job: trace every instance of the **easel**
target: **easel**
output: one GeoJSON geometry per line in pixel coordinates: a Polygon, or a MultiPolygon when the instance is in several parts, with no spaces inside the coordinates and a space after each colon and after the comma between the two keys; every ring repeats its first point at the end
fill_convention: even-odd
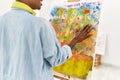
{"type": "Polygon", "coordinates": [[[81,0],[68,0],[68,2],[79,2],[81,0]]]}
{"type": "Polygon", "coordinates": [[[57,76],[59,75],[54,75],[55,78],[62,80],[70,80],[68,79],[63,77],[57,76]]]}

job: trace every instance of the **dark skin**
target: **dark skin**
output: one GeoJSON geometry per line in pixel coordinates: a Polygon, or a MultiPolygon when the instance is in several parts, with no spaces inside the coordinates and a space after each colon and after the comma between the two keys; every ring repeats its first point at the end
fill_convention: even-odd
{"type": "MultiPolygon", "coordinates": [[[[82,42],[84,40],[91,36],[92,35],[88,33],[92,30],[92,25],[88,25],[90,24],[87,25],[80,31],[81,30],[77,31],[77,33],[74,38],[70,41],[68,45],[72,48],[71,49],[76,45],[76,43],[82,42]]],[[[19,1],[24,3],[31,7],[31,8],[35,10],[36,9],[41,9],[42,4],[42,0],[17,0],[15,1],[19,1]]]]}
{"type": "Polygon", "coordinates": [[[19,1],[24,3],[31,7],[31,8],[35,10],[36,9],[41,9],[42,4],[42,0],[17,0],[15,1],[19,1]]]}
{"type": "Polygon", "coordinates": [[[89,34],[89,32],[93,29],[92,25],[89,24],[87,25],[81,30],[77,31],[77,33],[73,39],[71,40],[69,44],[68,44],[71,48],[72,49],[76,44],[77,43],[81,42],[91,36],[93,34],[89,34]]]}

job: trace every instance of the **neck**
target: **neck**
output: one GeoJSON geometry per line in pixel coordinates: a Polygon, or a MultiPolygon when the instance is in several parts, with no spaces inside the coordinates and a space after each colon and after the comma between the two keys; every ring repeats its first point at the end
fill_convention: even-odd
{"type": "Polygon", "coordinates": [[[37,15],[36,14],[30,6],[24,3],[19,1],[15,1],[12,5],[11,7],[14,8],[18,8],[29,12],[33,14],[33,15],[37,15]]]}
{"type": "Polygon", "coordinates": [[[24,3],[30,7],[32,8],[29,2],[29,0],[15,0],[23,3],[24,3]]]}

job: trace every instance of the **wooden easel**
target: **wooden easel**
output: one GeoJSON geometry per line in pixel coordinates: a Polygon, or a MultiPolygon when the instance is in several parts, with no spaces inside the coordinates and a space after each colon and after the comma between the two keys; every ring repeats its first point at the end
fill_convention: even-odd
{"type": "Polygon", "coordinates": [[[81,0],[68,0],[68,2],[79,2],[81,0]]]}
{"type": "Polygon", "coordinates": [[[69,80],[69,79],[61,77],[57,75],[54,75],[55,78],[62,80],[69,80]]]}

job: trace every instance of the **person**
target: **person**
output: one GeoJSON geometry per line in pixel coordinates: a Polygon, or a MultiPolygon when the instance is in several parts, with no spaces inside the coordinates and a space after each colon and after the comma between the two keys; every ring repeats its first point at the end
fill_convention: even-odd
{"type": "Polygon", "coordinates": [[[52,67],[55,66],[59,65],[66,61],[66,60],[72,56],[71,50],[74,46],[77,43],[82,41],[92,35],[88,33],[92,30],[92,25],[86,25],[81,31],[77,32],[77,35],[67,44],[61,47],[56,37],[55,31],[54,30],[50,23],[46,20],[42,18],[36,17],[35,16],[36,13],[32,10],[39,9],[40,9],[42,5],[42,0],[17,0],[12,4],[12,8],[11,10],[0,17],[0,80],[53,80],[53,78],[52,67]]]}

